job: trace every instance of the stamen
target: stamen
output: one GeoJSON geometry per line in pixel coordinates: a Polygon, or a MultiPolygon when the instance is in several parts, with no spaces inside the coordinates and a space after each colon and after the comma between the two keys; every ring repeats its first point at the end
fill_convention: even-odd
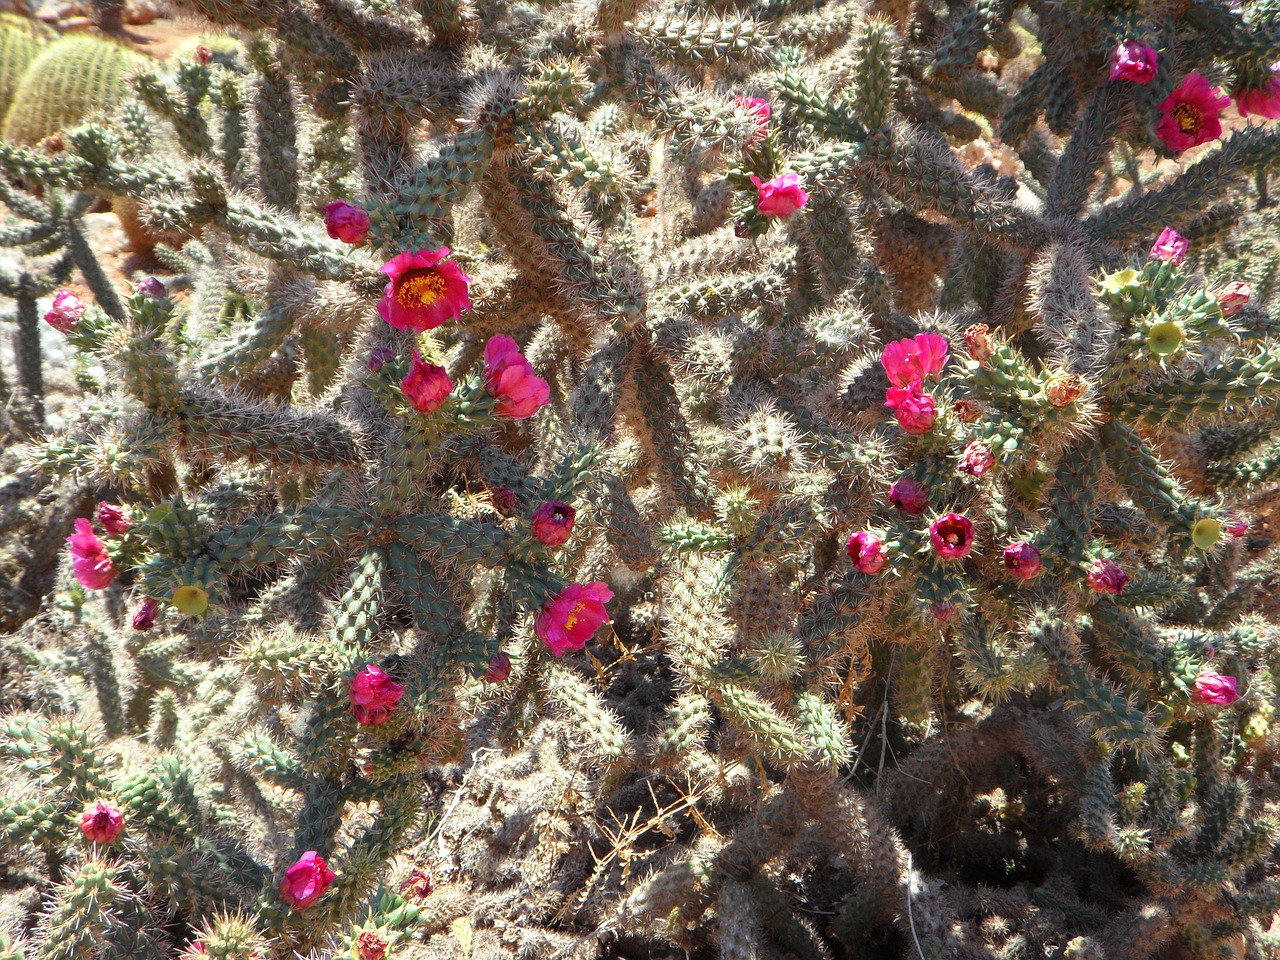
{"type": "Polygon", "coordinates": [[[402,306],[409,308],[431,306],[445,291],[445,281],[436,271],[428,269],[409,271],[400,280],[396,293],[397,299],[402,306]]]}

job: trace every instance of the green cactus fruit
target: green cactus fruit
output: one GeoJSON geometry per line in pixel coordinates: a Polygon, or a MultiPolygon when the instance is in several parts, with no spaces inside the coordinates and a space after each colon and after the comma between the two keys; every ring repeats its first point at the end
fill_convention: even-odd
{"type": "Polygon", "coordinates": [[[24,74],[43,48],[56,38],[56,33],[38,21],[28,19],[12,14],[0,14],[0,112],[7,113],[24,74]]]}
{"type": "Polygon", "coordinates": [[[1148,334],[1147,341],[1148,346],[1152,353],[1162,357],[1171,355],[1178,350],[1184,340],[1184,333],[1177,323],[1170,321],[1163,321],[1152,326],[1148,334]]]}
{"type": "Polygon", "coordinates": [[[3,139],[22,144],[35,144],[51,134],[84,121],[95,111],[105,109],[128,95],[126,78],[149,61],[124,45],[92,35],[80,34],[61,38],[43,48],[31,63],[18,84],[5,120],[3,139]]]}
{"type": "Polygon", "coordinates": [[[1209,550],[1219,542],[1222,531],[1222,525],[1220,521],[1212,517],[1201,517],[1194,525],[1192,529],[1192,539],[1195,546],[1201,550],[1209,550]]]}

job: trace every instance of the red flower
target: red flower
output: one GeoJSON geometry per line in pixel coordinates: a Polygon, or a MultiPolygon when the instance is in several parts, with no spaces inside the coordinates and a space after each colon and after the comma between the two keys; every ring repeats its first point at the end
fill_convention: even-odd
{"type": "Polygon", "coordinates": [[[996,460],[989,446],[985,443],[976,440],[971,442],[965,447],[957,470],[979,478],[986,474],[995,464],[996,460]]]}
{"type": "Polygon", "coordinates": [[[921,333],[912,338],[907,338],[886,344],[882,353],[882,365],[890,381],[895,387],[907,388],[941,372],[949,357],[949,344],[946,338],[936,333],[921,333]]]}
{"type": "Polygon", "coordinates": [[[1110,559],[1097,559],[1093,564],[1086,577],[1087,583],[1094,591],[1115,594],[1121,594],[1130,577],[1120,566],[1110,559]]]}
{"type": "Polygon", "coordinates": [[[532,515],[531,525],[533,534],[538,541],[547,546],[558,546],[566,543],[571,534],[576,514],[575,508],[563,502],[554,501],[541,504],[532,515]]]}
{"type": "Polygon", "coordinates": [[[887,389],[885,406],[893,410],[900,428],[905,432],[911,434],[922,434],[928,432],[935,423],[937,415],[936,408],[932,397],[922,391],[919,381],[913,383],[907,388],[891,387],[887,389]]]}
{"type": "Polygon", "coordinates": [[[491,657],[481,678],[485,683],[503,683],[510,675],[512,667],[510,658],[506,653],[500,651],[491,657]]]}
{"type": "Polygon", "coordinates": [[[1194,702],[1206,704],[1229,705],[1238,699],[1238,682],[1236,677],[1205,672],[1198,675],[1194,681],[1192,698],[1194,702]]]}
{"type": "Polygon", "coordinates": [[[1176,265],[1181,265],[1184,261],[1190,245],[1188,240],[1171,228],[1165,227],[1150,250],[1149,255],[1152,259],[1161,261],[1170,262],[1176,265]]]}
{"type": "Polygon", "coordinates": [[[1225,316],[1233,316],[1246,306],[1250,302],[1252,294],[1252,287],[1248,282],[1233,281],[1217,292],[1215,296],[1225,316]]]}
{"type": "Polygon", "coordinates": [[[56,291],[51,308],[44,316],[44,320],[61,333],[68,334],[72,332],[87,309],[87,305],[69,290],[63,288],[56,291]]]}
{"type": "Polygon", "coordinates": [[[371,663],[366,665],[351,679],[350,694],[354,714],[359,724],[367,726],[379,726],[389,719],[393,709],[403,696],[405,688],[376,665],[371,663]]]}
{"type": "Polygon", "coordinates": [[[763,183],[758,176],[752,175],[750,180],[758,189],[758,210],[762,215],[785,218],[807,205],[808,195],[801,185],[799,175],[788,172],[763,183]]]}
{"type": "Polygon", "coordinates": [[[1035,577],[1041,572],[1042,564],[1041,554],[1036,547],[1029,543],[1021,541],[1009,544],[1005,549],[1003,555],[1004,564],[1008,572],[1017,579],[1031,579],[1035,577]]]}
{"type": "Polygon", "coordinates": [[[99,503],[97,509],[97,518],[109,535],[117,536],[125,533],[129,528],[131,524],[122,507],[113,504],[99,503]]]}
{"type": "Polygon", "coordinates": [[[1182,82],[1159,106],[1162,116],[1155,128],[1156,134],[1171,152],[1178,153],[1220,137],[1222,132],[1219,114],[1230,102],[1230,98],[1222,95],[1198,72],[1192,72],[1185,77],[1182,82]]]}
{"type": "Polygon", "coordinates": [[[359,245],[366,239],[370,226],[370,217],[364,208],[339,200],[327,204],[323,209],[325,225],[329,237],[351,245],[359,245]]]}
{"type": "Polygon", "coordinates": [[[535,632],[558,658],[568,651],[582,649],[601,624],[611,621],[604,604],[613,599],[613,594],[603,582],[593,582],[586,584],[570,584],[556,596],[546,600],[535,622],[535,632]]]}
{"type": "Polygon", "coordinates": [[[891,485],[889,492],[889,501],[898,510],[904,513],[915,515],[922,513],[928,506],[928,493],[924,486],[912,477],[902,477],[891,485]]]}
{"type": "Polygon", "coordinates": [[[883,541],[869,532],[861,531],[852,534],[847,543],[847,552],[850,559],[860,572],[871,575],[879,573],[885,566],[887,559],[887,553],[883,541]]]}
{"type": "Polygon", "coordinates": [[[282,876],[279,885],[282,898],[286,903],[299,909],[304,909],[322,897],[337,876],[327,867],[325,859],[312,850],[304,853],[282,876]]]}
{"type": "Polygon", "coordinates": [[[381,268],[390,279],[378,304],[379,315],[393,327],[420,332],[438,327],[447,321],[458,318],[464,310],[472,309],[467,289],[471,279],[462,273],[456,262],[446,259],[451,251],[446,248],[399,254],[381,268]]]}
{"type": "Polygon", "coordinates": [[[1280,63],[1271,65],[1271,74],[1261,87],[1238,86],[1234,92],[1237,110],[1243,118],[1253,113],[1270,119],[1280,119],[1280,63]]]}
{"type": "Polygon", "coordinates": [[[974,527],[971,521],[962,514],[948,513],[935,520],[930,526],[930,538],[933,548],[942,559],[951,560],[963,558],[971,551],[975,538],[974,527]]]}
{"type": "Polygon", "coordinates": [[[518,419],[530,417],[549,401],[550,395],[549,384],[533,372],[532,366],[520,352],[518,345],[511,337],[499,334],[492,337],[486,344],[484,378],[488,393],[498,401],[495,411],[498,415],[518,419]]]}
{"type": "Polygon", "coordinates": [[[132,627],[135,631],[144,632],[150,630],[156,621],[159,609],[157,601],[149,597],[144,597],[140,603],[132,619],[132,627]]]}
{"type": "Polygon", "coordinates": [[[409,877],[400,887],[401,894],[407,899],[413,901],[424,899],[435,890],[430,876],[424,871],[418,868],[414,868],[409,877]]]}
{"type": "Polygon", "coordinates": [[[1144,85],[1155,79],[1158,71],[1158,52],[1148,45],[1134,40],[1124,40],[1113,50],[1111,60],[1110,81],[1125,80],[1144,85]]]}
{"type": "Polygon", "coordinates": [[[1226,528],[1227,532],[1233,537],[1238,539],[1243,537],[1249,532],[1250,524],[1246,518],[1232,517],[1227,519],[1226,528]]]}
{"type": "Polygon", "coordinates": [[[124,830],[125,822],[123,814],[115,804],[99,800],[85,808],[79,826],[83,835],[92,842],[106,845],[114,842],[124,830]]]}
{"type": "Polygon", "coordinates": [[[454,385],[444,367],[427,363],[423,360],[417,348],[413,348],[411,369],[401,382],[401,391],[412,406],[420,412],[430,414],[439,409],[449,395],[454,385]]]}
{"type": "Polygon", "coordinates": [[[93,532],[91,524],[87,519],[80,518],[75,521],[75,533],[67,538],[73,562],[73,571],[77,580],[85,589],[94,590],[105,589],[114,579],[116,572],[114,565],[103,544],[93,532]]]}

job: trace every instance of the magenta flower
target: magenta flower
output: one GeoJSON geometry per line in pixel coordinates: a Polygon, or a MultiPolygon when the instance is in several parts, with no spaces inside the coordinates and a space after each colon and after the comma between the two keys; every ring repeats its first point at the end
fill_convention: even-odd
{"type": "Polygon", "coordinates": [[[905,388],[891,387],[886,390],[885,406],[893,410],[900,428],[908,434],[920,434],[927,433],[935,423],[937,416],[936,408],[932,397],[922,392],[921,385],[918,381],[905,388]]]}
{"type": "Polygon", "coordinates": [[[430,414],[439,409],[449,395],[454,385],[444,367],[424,362],[417,348],[413,348],[411,369],[401,382],[401,391],[412,406],[420,412],[430,414]]]}
{"type": "Polygon", "coordinates": [[[898,510],[904,513],[915,515],[922,513],[928,506],[928,493],[925,487],[912,477],[902,477],[891,485],[889,492],[889,501],[898,510]]]}
{"type": "Polygon", "coordinates": [[[299,909],[304,909],[312,904],[324,894],[337,877],[327,866],[325,859],[312,850],[305,852],[293,865],[288,868],[280,880],[279,887],[282,898],[287,904],[299,909]]]}
{"type": "Polygon", "coordinates": [[[1029,542],[1021,541],[1009,544],[1004,550],[1003,559],[1006,570],[1014,577],[1018,579],[1033,579],[1042,571],[1042,559],[1039,550],[1029,542]]]}
{"type": "Polygon", "coordinates": [[[735,104],[746,112],[752,115],[756,122],[756,129],[750,141],[747,145],[750,148],[761,142],[766,137],[771,111],[769,103],[765,99],[750,97],[740,96],[735,99],[735,104]]]}
{"type": "Polygon", "coordinates": [[[108,535],[118,536],[124,534],[131,526],[130,522],[122,507],[117,505],[100,502],[97,507],[97,516],[99,521],[103,526],[108,535]]]}
{"type": "Polygon", "coordinates": [[[1193,689],[1192,698],[1194,702],[1205,704],[1230,705],[1238,699],[1238,682],[1236,677],[1206,672],[1198,675],[1193,683],[1193,689]]]}
{"type": "Polygon", "coordinates": [[[70,334],[76,327],[87,309],[87,305],[69,290],[62,288],[56,291],[51,308],[44,316],[44,320],[61,333],[70,334]]]}
{"type": "Polygon", "coordinates": [[[758,189],[758,210],[762,215],[785,218],[806,205],[809,196],[801,185],[799,175],[792,173],[787,173],[763,183],[758,176],[752,175],[750,180],[758,189]]]}
{"type": "Polygon", "coordinates": [[[1238,539],[1242,538],[1249,532],[1250,524],[1247,519],[1238,517],[1231,517],[1227,519],[1226,528],[1227,532],[1234,538],[1238,539]]]}
{"type": "Polygon", "coordinates": [[[962,558],[968,555],[974,545],[975,535],[974,527],[971,521],[962,514],[948,513],[936,519],[930,526],[930,540],[935,551],[943,560],[953,560],[962,558]]]}
{"type": "Polygon", "coordinates": [[[1158,54],[1156,50],[1144,43],[1132,40],[1124,40],[1113,50],[1111,58],[1110,81],[1125,80],[1144,85],[1155,79],[1158,71],[1158,54]]]}
{"type": "Polygon", "coordinates": [[[508,336],[500,334],[492,337],[486,344],[484,378],[488,393],[498,401],[495,408],[496,415],[519,419],[530,417],[549,401],[550,395],[549,383],[534,374],[532,366],[521,353],[515,340],[508,336]]]}
{"type": "Polygon", "coordinates": [[[151,629],[157,618],[159,610],[159,606],[156,600],[150,597],[143,597],[131,621],[132,629],[139,632],[145,632],[151,629]]]}
{"type": "Polygon", "coordinates": [[[995,457],[988,445],[982,441],[974,440],[965,447],[958,466],[958,470],[976,477],[980,477],[986,474],[996,463],[995,457]]]}
{"type": "Polygon", "coordinates": [[[502,683],[510,676],[512,665],[510,658],[506,653],[500,651],[491,657],[481,678],[485,683],[502,683]]]}
{"type": "Polygon", "coordinates": [[[1192,72],[1185,77],[1182,82],[1159,106],[1162,116],[1155,128],[1156,134],[1171,152],[1178,153],[1220,137],[1222,132],[1219,113],[1230,103],[1230,98],[1222,95],[1198,72],[1192,72]]]}
{"type": "Polygon", "coordinates": [[[572,532],[576,515],[576,509],[568,504],[556,501],[543,502],[534,512],[531,519],[531,526],[534,537],[541,543],[547,546],[559,546],[567,542],[572,532]]]}
{"type": "Polygon", "coordinates": [[[895,387],[908,388],[914,383],[919,383],[941,372],[949,357],[949,344],[946,338],[936,333],[922,333],[914,337],[891,342],[884,347],[882,354],[882,365],[890,381],[895,387]]]}
{"type": "Polygon", "coordinates": [[[547,599],[535,621],[535,632],[556,657],[563,656],[567,651],[582,649],[601,624],[611,621],[604,604],[613,599],[613,594],[604,582],[593,582],[586,584],[572,583],[555,596],[547,599]]]}
{"type": "Polygon", "coordinates": [[[1243,118],[1253,114],[1272,119],[1280,119],[1280,63],[1271,64],[1271,75],[1261,87],[1249,87],[1242,85],[1235,89],[1234,94],[1237,110],[1243,118]]]}
{"type": "Polygon", "coordinates": [[[1225,316],[1234,316],[1250,302],[1252,294],[1252,285],[1246,282],[1233,281],[1217,292],[1215,296],[1225,316]]]}
{"type": "Polygon", "coordinates": [[[79,827],[83,835],[92,842],[105,845],[113,843],[124,831],[125,819],[119,807],[112,803],[100,800],[86,807],[80,820],[79,827]]]}
{"type": "Polygon", "coordinates": [[[379,726],[389,719],[394,708],[404,695],[404,687],[374,663],[369,663],[354,675],[350,683],[350,696],[353,712],[358,723],[365,726],[379,726]]]}
{"type": "Polygon", "coordinates": [[[323,208],[324,221],[329,237],[350,245],[359,245],[365,241],[370,227],[370,217],[363,207],[339,200],[331,202],[323,208]]]}
{"type": "Polygon", "coordinates": [[[1096,559],[1087,574],[1086,580],[1091,589],[1098,592],[1114,594],[1121,594],[1125,585],[1129,581],[1130,577],[1120,566],[1110,559],[1096,559]]]}
{"type": "Polygon", "coordinates": [[[847,552],[850,559],[860,572],[871,575],[879,573],[885,566],[887,559],[887,551],[883,541],[869,532],[861,531],[852,534],[847,543],[847,552]]]}
{"type": "Polygon", "coordinates": [[[80,518],[75,521],[75,533],[67,538],[73,563],[73,571],[77,580],[85,589],[94,590],[105,589],[114,579],[116,572],[114,565],[103,544],[94,533],[91,524],[87,519],[80,518]]]}
{"type": "Polygon", "coordinates": [[[137,291],[148,297],[159,299],[165,297],[167,293],[167,289],[164,283],[154,276],[151,276],[144,279],[138,284],[137,291]]]}
{"type": "Polygon", "coordinates": [[[1190,243],[1187,239],[1171,228],[1165,227],[1150,250],[1149,255],[1152,259],[1180,265],[1184,262],[1190,243]]]}
{"type": "Polygon", "coordinates": [[[393,327],[420,332],[437,327],[450,320],[457,319],[464,310],[470,310],[472,306],[468,293],[470,278],[463,274],[455,261],[446,259],[451,251],[446,248],[399,254],[380,269],[390,278],[377,308],[380,316],[393,327]]]}

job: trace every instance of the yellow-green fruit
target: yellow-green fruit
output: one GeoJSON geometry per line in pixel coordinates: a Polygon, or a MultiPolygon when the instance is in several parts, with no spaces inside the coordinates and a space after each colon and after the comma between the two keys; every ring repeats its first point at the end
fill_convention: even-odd
{"type": "Polygon", "coordinates": [[[56,32],[37,21],[11,14],[0,14],[0,115],[6,113],[13,101],[14,93],[19,85],[23,75],[42,49],[57,37],[56,32]]]}
{"type": "Polygon", "coordinates": [[[1192,541],[1199,550],[1209,550],[1219,542],[1222,530],[1222,523],[1213,517],[1203,517],[1194,524],[1192,531],[1192,541]]]}
{"type": "Polygon", "coordinates": [[[1182,329],[1175,323],[1171,321],[1164,321],[1151,327],[1147,339],[1148,346],[1153,353],[1159,356],[1169,356],[1178,350],[1182,344],[1184,337],[1182,329]]]}
{"type": "Polygon", "coordinates": [[[188,616],[199,616],[207,610],[209,603],[208,593],[198,586],[187,585],[177,588],[173,593],[172,602],[179,611],[188,616]]]}
{"type": "Polygon", "coordinates": [[[44,47],[30,64],[14,93],[4,124],[4,139],[21,144],[35,144],[54,133],[81,123],[96,111],[107,109],[129,95],[128,76],[153,61],[114,41],[88,34],[77,34],[63,37],[44,47]]]}

